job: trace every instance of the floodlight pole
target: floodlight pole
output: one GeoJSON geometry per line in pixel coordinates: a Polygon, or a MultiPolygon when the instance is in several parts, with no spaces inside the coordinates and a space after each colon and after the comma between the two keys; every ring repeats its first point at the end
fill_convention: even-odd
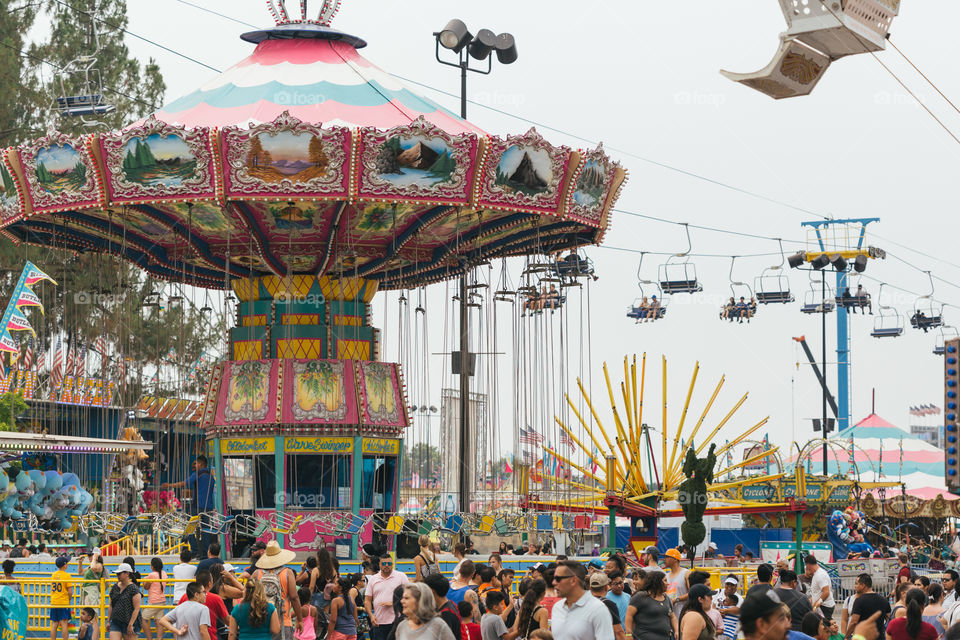
{"type": "MultiPolygon", "coordinates": [[[[459,485],[459,512],[469,512],[473,481],[475,477],[474,465],[476,455],[469,414],[470,372],[469,335],[468,271],[464,265],[464,272],[460,279],[459,294],[460,334],[460,413],[459,436],[460,446],[459,485]]],[[[487,67],[485,71],[470,66],[469,46],[463,48],[459,53],[459,63],[454,63],[443,60],[440,56],[440,36],[438,32],[435,36],[436,44],[436,60],[442,64],[459,68],[461,72],[461,119],[467,120],[467,85],[468,71],[488,75],[492,72],[492,52],[487,55],[487,67]]]]}

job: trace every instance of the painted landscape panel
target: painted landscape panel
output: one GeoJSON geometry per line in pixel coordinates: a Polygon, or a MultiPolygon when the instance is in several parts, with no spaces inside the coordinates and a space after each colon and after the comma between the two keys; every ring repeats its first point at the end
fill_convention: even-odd
{"type": "Polygon", "coordinates": [[[38,150],[35,157],[35,168],[37,181],[41,187],[49,193],[54,195],[69,191],[80,191],[87,182],[87,171],[80,153],[69,144],[45,146],[38,150]]]}
{"type": "Polygon", "coordinates": [[[544,193],[548,190],[554,179],[551,157],[547,151],[529,146],[513,145],[505,151],[497,167],[495,183],[509,191],[517,192],[532,196],[544,193]]]}
{"type": "Polygon", "coordinates": [[[282,131],[278,133],[260,133],[250,138],[244,160],[249,175],[269,183],[275,183],[287,180],[298,182],[305,182],[324,175],[329,167],[330,161],[324,147],[324,143],[319,137],[308,132],[295,133],[290,131],[282,131]]]}
{"type": "Polygon", "coordinates": [[[160,134],[151,134],[145,138],[135,137],[129,140],[124,147],[124,157],[122,165],[123,174],[128,181],[146,186],[178,186],[196,174],[197,162],[187,143],[178,135],[161,136],[160,134]]]}
{"type": "Polygon", "coordinates": [[[376,162],[377,175],[397,187],[432,187],[439,184],[452,182],[457,165],[453,155],[453,150],[447,142],[441,138],[418,135],[412,136],[395,136],[384,142],[380,149],[376,162]]]}

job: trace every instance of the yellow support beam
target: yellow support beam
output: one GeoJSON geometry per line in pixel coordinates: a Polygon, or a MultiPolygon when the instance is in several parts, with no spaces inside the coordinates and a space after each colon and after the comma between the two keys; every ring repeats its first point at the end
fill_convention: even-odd
{"type": "Polygon", "coordinates": [[[746,459],[741,462],[725,468],[715,473],[715,476],[719,477],[734,470],[764,459],[774,455],[779,449],[779,447],[775,447],[767,451],[764,451],[747,459],[746,459]]]}
{"type": "Polygon", "coordinates": [[[749,429],[721,447],[715,452],[718,457],[729,449],[739,444],[744,440],[769,421],[769,415],[749,429]]]}
{"type": "MultiPolygon", "coordinates": [[[[724,417],[721,421],[702,442],[694,451],[695,455],[700,455],[701,451],[710,443],[719,431],[732,417],[735,413],[744,403],[749,395],[746,392],[737,403],[724,417]]],[[[678,482],[679,478],[682,474],[682,459],[674,470],[671,479],[672,482],[678,482]]]]}
{"type": "Polygon", "coordinates": [[[662,397],[663,401],[661,434],[662,438],[662,455],[661,466],[662,472],[661,476],[662,480],[661,488],[666,486],[668,469],[667,468],[667,408],[668,397],[667,388],[667,359],[662,355],[662,397]]]}
{"type": "Polygon", "coordinates": [[[604,376],[609,396],[614,419],[618,435],[617,442],[623,456],[625,463],[628,477],[633,477],[635,481],[637,480],[635,471],[637,466],[635,463],[631,463],[631,456],[629,456],[623,446],[622,442],[627,440],[623,427],[622,421],[618,412],[606,363],[604,363],[603,368],[604,376]]]}
{"type": "Polygon", "coordinates": [[[741,479],[734,481],[722,483],[715,483],[708,486],[708,491],[721,491],[731,488],[747,486],[769,482],[780,479],[786,476],[786,473],[774,474],[741,479]]]}
{"type": "Polygon", "coordinates": [[[681,438],[685,420],[692,397],[699,369],[699,363],[697,360],[693,373],[679,423],[674,440],[673,447],[670,457],[670,461],[666,468],[672,470],[674,467],[674,463],[677,450],[681,438]]]}
{"type": "MultiPolygon", "coordinates": [[[[611,455],[616,456],[616,451],[613,444],[594,407],[591,399],[586,392],[580,379],[578,378],[577,383],[583,397],[593,416],[597,426],[600,430],[608,446],[608,453],[604,455],[611,455]]],[[[619,481],[623,482],[627,475],[626,466],[628,462],[621,463],[617,458],[617,466],[619,481]]],[[[596,442],[592,433],[592,429],[587,428],[584,423],[585,429],[596,442]]],[[[603,448],[598,446],[598,450],[603,451],[603,448]]],[[[623,456],[626,458],[625,451],[623,456]]]]}
{"type": "MultiPolygon", "coordinates": [[[[605,459],[608,454],[593,433],[593,430],[588,427],[584,419],[567,394],[564,395],[570,408],[578,419],[584,430],[591,439],[596,448],[605,459]]],[[[601,428],[601,432],[606,436],[605,432],[602,431],[602,427],[598,424],[601,428]]],[[[611,446],[611,452],[613,451],[611,446]]]]}

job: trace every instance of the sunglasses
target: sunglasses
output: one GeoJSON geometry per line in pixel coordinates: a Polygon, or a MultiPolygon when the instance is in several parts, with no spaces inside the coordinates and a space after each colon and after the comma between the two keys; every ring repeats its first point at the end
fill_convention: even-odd
{"type": "Polygon", "coordinates": [[[577,577],[573,574],[561,575],[557,575],[555,574],[553,578],[554,583],[559,582],[568,578],[577,577]]]}

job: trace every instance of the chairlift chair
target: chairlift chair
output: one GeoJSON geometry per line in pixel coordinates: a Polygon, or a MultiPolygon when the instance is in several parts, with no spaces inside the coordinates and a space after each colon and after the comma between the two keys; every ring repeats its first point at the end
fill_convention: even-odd
{"type": "Polygon", "coordinates": [[[664,295],[664,291],[659,283],[644,279],[641,274],[643,258],[646,252],[641,252],[641,256],[637,271],[638,285],[640,296],[634,300],[633,304],[627,307],[626,316],[634,320],[638,323],[642,321],[654,321],[664,318],[670,297],[664,295]],[[657,294],[653,294],[648,298],[645,287],[649,289],[656,288],[657,294]],[[650,310],[654,299],[656,299],[655,313],[651,314],[650,310]],[[643,299],[647,297],[647,307],[643,305],[643,299]]]}
{"type": "Polygon", "coordinates": [[[88,15],[91,21],[90,30],[93,43],[93,52],[73,59],[61,68],[56,76],[59,87],[59,94],[55,99],[56,108],[62,117],[79,118],[83,125],[90,127],[107,125],[95,118],[115,112],[115,106],[107,103],[104,98],[104,93],[100,71],[96,68],[100,46],[97,34],[98,15],[94,12],[88,15]]]}
{"type": "Polygon", "coordinates": [[[690,253],[692,249],[692,243],[688,223],[683,223],[688,243],[687,251],[671,255],[659,269],[659,283],[663,294],[688,293],[696,293],[702,291],[702,286],[698,283],[695,265],[690,262],[690,253]]]}
{"type": "Polygon", "coordinates": [[[741,323],[745,313],[748,324],[750,319],[755,316],[757,304],[754,292],[747,283],[733,280],[733,269],[736,258],[734,255],[731,259],[731,265],[729,273],[731,295],[731,301],[723,305],[720,312],[720,319],[732,322],[735,318],[741,323]],[[749,301],[745,295],[737,295],[742,293],[738,288],[745,289],[749,296],[749,301]],[[738,302],[738,298],[744,302],[738,302]]]}
{"type": "Polygon", "coordinates": [[[835,307],[835,302],[832,288],[828,283],[826,286],[826,296],[823,295],[820,281],[811,281],[810,287],[810,291],[805,292],[804,301],[801,312],[806,314],[823,313],[830,313],[834,311],[835,307]]]}
{"type": "Polygon", "coordinates": [[[557,259],[554,264],[554,268],[557,276],[563,280],[563,286],[579,286],[577,280],[583,278],[592,278],[597,281],[592,260],[584,254],[577,250],[572,250],[566,257],[557,259]]]}
{"type": "Polygon", "coordinates": [[[874,326],[871,336],[876,338],[897,337],[902,335],[904,327],[904,322],[902,317],[894,307],[889,305],[883,305],[880,297],[884,283],[881,283],[880,289],[878,293],[878,314],[875,319],[874,326]]]}
{"type": "Polygon", "coordinates": [[[949,340],[960,338],[960,333],[955,326],[945,325],[939,328],[939,332],[935,340],[935,345],[933,351],[934,355],[941,356],[945,355],[945,342],[949,340]]]}
{"type": "Polygon", "coordinates": [[[781,263],[764,269],[755,279],[753,289],[757,303],[762,304],[786,304],[793,303],[795,299],[790,290],[789,278],[784,273],[785,256],[783,250],[782,241],[778,239],[781,256],[781,263]]]}
{"type": "Polygon", "coordinates": [[[930,329],[942,327],[944,325],[942,315],[943,304],[938,305],[933,297],[935,290],[931,272],[927,271],[931,289],[929,294],[919,296],[914,303],[914,313],[910,320],[911,325],[915,328],[926,332],[930,329]]]}
{"type": "Polygon", "coordinates": [[[771,62],[764,68],[753,73],[734,73],[721,70],[722,75],[776,99],[795,97],[810,94],[833,61],[848,55],[883,51],[893,18],[899,13],[900,0],[778,0],[789,28],[780,37],[780,45],[771,62]]]}
{"type": "Polygon", "coordinates": [[[850,274],[848,278],[856,276],[857,280],[857,287],[853,294],[849,293],[853,286],[851,285],[846,286],[844,290],[836,292],[835,301],[838,306],[848,310],[855,309],[860,309],[862,313],[864,308],[871,309],[872,314],[871,294],[865,291],[861,292],[862,287],[861,282],[862,276],[859,274],[850,274]]]}

